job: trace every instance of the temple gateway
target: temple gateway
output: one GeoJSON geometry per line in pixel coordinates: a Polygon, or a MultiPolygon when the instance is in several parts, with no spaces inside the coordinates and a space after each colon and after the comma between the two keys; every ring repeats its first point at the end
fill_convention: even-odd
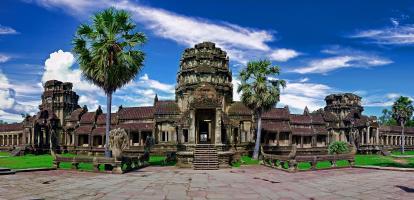
{"type": "MultiPolygon", "coordinates": [[[[232,74],[229,68],[229,60],[227,53],[210,42],[203,42],[185,50],[182,56],[177,77],[176,96],[175,100],[160,100],[155,96],[153,105],[145,107],[120,107],[116,113],[112,113],[111,128],[124,128],[129,136],[129,145],[126,154],[142,154],[146,137],[153,137],[156,143],[152,153],[163,155],[170,153],[176,153],[179,167],[208,168],[224,168],[229,166],[234,154],[248,154],[252,152],[257,127],[251,111],[241,103],[233,100],[232,74]]],[[[385,149],[399,148],[401,144],[401,127],[393,126],[380,126],[376,118],[362,115],[361,97],[350,93],[327,95],[325,108],[310,113],[306,107],[303,114],[292,114],[287,106],[283,108],[274,108],[264,114],[262,145],[266,152],[276,154],[287,154],[293,145],[298,146],[298,154],[326,153],[328,144],[334,141],[354,141],[360,152],[375,153],[385,149]]],[[[88,110],[87,106],[79,107],[78,96],[72,89],[72,84],[53,80],[45,82],[39,112],[34,116],[27,116],[21,123],[0,125],[0,150],[31,151],[45,151],[49,150],[50,134],[52,130],[57,133],[60,151],[80,154],[99,155],[104,154],[105,134],[105,115],[100,107],[96,110],[88,110]]],[[[406,128],[406,146],[414,147],[414,128],[406,128]]]]}

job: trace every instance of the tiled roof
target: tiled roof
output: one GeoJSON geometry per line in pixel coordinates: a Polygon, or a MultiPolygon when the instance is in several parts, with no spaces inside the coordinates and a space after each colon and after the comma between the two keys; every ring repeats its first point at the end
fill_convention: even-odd
{"type": "Polygon", "coordinates": [[[328,129],[327,131],[326,127],[322,126],[313,126],[313,130],[315,134],[324,134],[324,135],[328,134],[328,129]]]}
{"type": "Polygon", "coordinates": [[[140,131],[138,130],[145,131],[152,131],[154,126],[154,123],[124,123],[126,124],[121,124],[117,125],[117,128],[122,128],[127,130],[136,131],[140,131]]]}
{"type": "Polygon", "coordinates": [[[78,134],[90,134],[92,132],[92,128],[94,127],[91,126],[81,126],[79,127],[74,131],[78,134]]]}
{"type": "Polygon", "coordinates": [[[292,134],[294,135],[309,136],[313,135],[313,130],[309,128],[292,128],[292,134]]]}
{"type": "Polygon", "coordinates": [[[241,102],[234,102],[230,107],[228,111],[228,114],[231,115],[250,115],[252,114],[251,110],[247,107],[241,102]]]}
{"type": "Polygon", "coordinates": [[[79,108],[75,110],[71,113],[71,114],[69,118],[69,121],[78,121],[81,113],[83,112],[83,108],[79,108]]]}
{"type": "Polygon", "coordinates": [[[23,130],[23,126],[22,123],[16,123],[12,124],[0,124],[0,132],[4,132],[17,131],[23,130]]]}
{"type": "MultiPolygon", "coordinates": [[[[103,114],[98,115],[97,119],[97,123],[98,125],[102,125],[106,124],[106,115],[105,113],[103,114]]],[[[112,113],[111,116],[111,124],[113,125],[117,124],[117,117],[116,113],[112,113]]]]}
{"type": "Polygon", "coordinates": [[[105,135],[106,129],[106,127],[95,127],[97,128],[93,129],[92,134],[95,135],[105,135]]]}
{"type": "Polygon", "coordinates": [[[325,124],[325,121],[321,113],[314,113],[310,114],[310,115],[312,119],[312,124],[325,124]]]}
{"type": "Polygon", "coordinates": [[[289,124],[286,122],[272,122],[264,121],[262,125],[263,130],[271,132],[291,132],[289,124]]]}
{"type": "Polygon", "coordinates": [[[312,123],[312,119],[310,115],[302,115],[294,114],[290,114],[290,120],[291,124],[310,124],[312,123]]]}
{"type": "Polygon", "coordinates": [[[153,118],[154,112],[154,107],[150,106],[152,107],[125,107],[119,110],[118,112],[118,116],[120,120],[134,120],[145,119],[149,119],[153,118]]]}
{"type": "Polygon", "coordinates": [[[80,123],[93,123],[95,120],[95,112],[88,112],[84,114],[83,114],[80,120],[80,123]]]}
{"type": "Polygon", "coordinates": [[[282,119],[289,120],[289,110],[285,108],[273,108],[267,112],[265,112],[262,116],[263,119],[282,119]]]}
{"type": "Polygon", "coordinates": [[[180,114],[180,110],[177,103],[176,102],[172,100],[167,100],[169,101],[158,101],[155,105],[155,114],[160,115],[176,115],[180,114]]]}
{"type": "MultiPolygon", "coordinates": [[[[385,133],[393,133],[391,134],[401,135],[402,129],[402,127],[400,126],[381,126],[379,129],[380,132],[385,133]]],[[[405,132],[407,134],[414,134],[414,127],[405,127],[404,133],[405,132]]]]}

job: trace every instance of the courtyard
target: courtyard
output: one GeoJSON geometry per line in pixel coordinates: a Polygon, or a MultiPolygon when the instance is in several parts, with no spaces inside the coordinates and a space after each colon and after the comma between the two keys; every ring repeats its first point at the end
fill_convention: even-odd
{"type": "Polygon", "coordinates": [[[351,168],[301,172],[292,174],[262,166],[256,165],[238,168],[208,171],[201,171],[181,169],[173,167],[149,167],[133,172],[121,175],[60,170],[24,173],[13,175],[2,176],[0,180],[0,199],[414,199],[414,176],[409,172],[404,172],[351,168]]]}

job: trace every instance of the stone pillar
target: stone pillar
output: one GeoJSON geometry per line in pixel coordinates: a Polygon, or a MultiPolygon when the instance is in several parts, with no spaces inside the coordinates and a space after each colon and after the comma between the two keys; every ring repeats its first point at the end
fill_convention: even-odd
{"type": "Polygon", "coordinates": [[[20,136],[21,135],[17,134],[17,146],[21,145],[20,144],[19,139],[20,141],[20,136]]]}
{"type": "Polygon", "coordinates": [[[376,141],[375,140],[376,144],[376,145],[380,145],[379,134],[379,130],[380,129],[376,128],[376,133],[375,137],[376,135],[375,139],[376,141]]]}
{"type": "Polygon", "coordinates": [[[385,135],[385,145],[388,145],[388,135],[385,135]]]}
{"type": "Polygon", "coordinates": [[[195,119],[196,121],[195,116],[195,110],[193,109],[190,110],[190,114],[191,124],[189,130],[189,143],[192,144],[196,143],[195,139],[196,135],[195,122],[196,124],[195,119]]]}
{"type": "Polygon", "coordinates": [[[301,136],[300,147],[303,148],[303,140],[304,140],[303,136],[301,136]]]}
{"type": "Polygon", "coordinates": [[[184,143],[183,129],[182,128],[178,128],[178,134],[177,143],[180,144],[184,143]]]}
{"type": "Polygon", "coordinates": [[[277,131],[276,140],[276,145],[279,146],[280,135],[280,131],[277,131]]]}
{"type": "Polygon", "coordinates": [[[216,115],[215,132],[215,144],[222,144],[221,137],[221,109],[216,109],[216,115]]]}
{"type": "Polygon", "coordinates": [[[364,131],[361,131],[361,144],[364,145],[365,143],[364,131]]]}

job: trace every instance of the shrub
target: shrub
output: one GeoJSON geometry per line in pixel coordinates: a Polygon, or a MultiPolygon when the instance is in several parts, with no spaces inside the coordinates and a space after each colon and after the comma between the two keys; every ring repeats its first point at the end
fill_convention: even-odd
{"type": "Polygon", "coordinates": [[[338,154],[347,153],[349,152],[349,148],[347,143],[342,141],[336,141],[332,143],[331,143],[328,148],[328,153],[331,154],[338,154]]]}

